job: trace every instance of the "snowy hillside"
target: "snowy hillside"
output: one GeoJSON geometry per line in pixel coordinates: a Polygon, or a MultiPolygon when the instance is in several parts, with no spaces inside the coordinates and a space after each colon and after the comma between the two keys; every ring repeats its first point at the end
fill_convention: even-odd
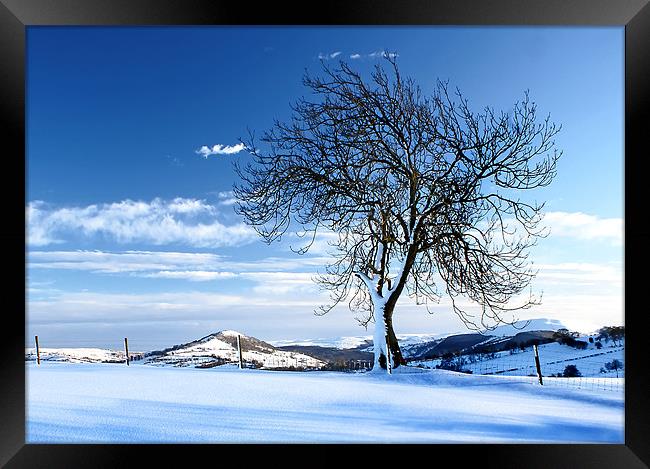
{"type": "Polygon", "coordinates": [[[306,347],[311,346],[323,347],[341,349],[353,349],[369,345],[372,341],[372,336],[356,336],[352,337],[346,337],[324,338],[297,340],[282,340],[270,341],[270,343],[277,347],[294,346],[302,346],[306,347]]]}
{"type": "MultiPolygon", "coordinates": [[[[583,377],[596,377],[601,378],[624,377],[624,341],[616,345],[611,342],[600,349],[590,342],[585,349],[579,349],[558,343],[551,343],[539,345],[538,349],[542,375],[547,376],[562,374],[568,365],[575,365],[578,370],[583,377]],[[620,361],[623,368],[616,370],[608,370],[606,365],[616,359],[620,361]]],[[[452,364],[458,364],[460,369],[468,371],[474,374],[498,374],[510,376],[523,376],[536,375],[535,356],[531,346],[522,351],[517,349],[489,354],[482,354],[465,355],[451,359],[452,364]]],[[[441,358],[434,360],[423,360],[411,362],[412,367],[419,365],[429,368],[435,368],[443,363],[441,358]]]]}
{"type": "MultiPolygon", "coordinates": [[[[70,362],[73,363],[121,363],[125,362],[125,355],[124,351],[118,351],[95,348],[39,348],[40,361],[70,362]]],[[[26,349],[26,361],[37,361],[36,348],[26,349]]]]}
{"type": "MultiPolygon", "coordinates": [[[[572,359],[579,360],[589,376],[606,376],[599,371],[604,365],[601,358],[595,358],[606,352],[592,353],[596,346],[597,333],[590,336],[575,334],[569,336],[585,345],[587,340],[592,340],[585,350],[578,350],[570,346],[546,343],[558,340],[554,333],[563,326],[558,320],[541,318],[528,321],[521,321],[513,326],[503,326],[482,334],[469,332],[454,334],[397,334],[403,357],[411,363],[431,367],[439,366],[444,355],[463,353],[462,369],[478,373],[492,373],[492,368],[502,373],[528,373],[532,362],[530,345],[538,342],[548,359],[543,372],[548,374],[561,372],[565,369],[557,370],[560,364],[572,359]],[[528,346],[527,350],[513,357],[519,346],[528,346]],[[522,362],[521,366],[512,361],[516,359],[522,362]]],[[[131,352],[130,356],[133,361],[142,360],[144,364],[156,366],[193,367],[208,368],[238,361],[237,335],[241,337],[244,367],[318,369],[355,363],[359,366],[370,366],[373,360],[373,347],[371,336],[325,338],[302,340],[280,340],[269,343],[233,330],[224,330],[184,344],[177,345],[161,350],[137,353],[131,352]]],[[[95,362],[124,362],[124,351],[93,349],[41,349],[41,361],[95,362]]],[[[26,349],[26,361],[36,360],[34,349],[26,349]]],[[[622,348],[617,357],[622,358],[622,348]]]]}
{"type": "MultiPolygon", "coordinates": [[[[359,348],[372,350],[372,335],[364,336],[353,336],[313,339],[299,340],[277,340],[270,342],[277,347],[285,347],[290,345],[309,346],[338,348],[342,350],[347,349],[354,349],[359,348]]],[[[397,339],[401,346],[406,345],[412,345],[430,342],[442,336],[441,334],[397,334],[397,339]]]]}
{"type": "MultiPolygon", "coordinates": [[[[325,338],[298,340],[280,340],[270,342],[277,347],[290,346],[315,346],[342,349],[359,349],[372,351],[372,336],[344,336],[346,337],[325,338]]],[[[401,347],[430,342],[442,335],[422,334],[398,334],[397,337],[401,347]]]]}
{"type": "Polygon", "coordinates": [[[33,363],[27,365],[26,443],[262,443],[323,442],[336,443],[372,442],[399,443],[624,443],[624,392],[550,387],[518,382],[510,376],[476,376],[440,370],[424,370],[400,367],[390,376],[383,373],[345,373],[329,372],[297,373],[239,369],[231,365],[202,370],[191,368],[157,368],[137,363],[130,367],[107,364],[73,364],[45,362],[40,367],[33,363]]]}
{"type": "Polygon", "coordinates": [[[517,321],[512,325],[507,325],[499,326],[494,329],[484,331],[483,334],[487,335],[500,337],[503,336],[513,336],[520,332],[529,331],[556,331],[565,327],[559,320],[543,318],[539,318],[537,319],[517,321]]]}
{"type": "Polygon", "coordinates": [[[237,345],[237,336],[241,338],[242,358],[246,365],[269,368],[320,368],[325,362],[304,354],[277,350],[273,345],[231,330],[226,330],[211,334],[196,341],[172,347],[172,348],[148,353],[144,361],[146,365],[183,367],[188,366],[208,367],[220,365],[229,362],[238,362],[239,356],[237,345]]]}

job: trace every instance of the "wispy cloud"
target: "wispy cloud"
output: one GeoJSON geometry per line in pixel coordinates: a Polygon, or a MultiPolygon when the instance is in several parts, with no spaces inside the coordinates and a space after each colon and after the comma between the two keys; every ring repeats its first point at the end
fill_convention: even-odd
{"type": "Polygon", "coordinates": [[[216,247],[241,245],[253,241],[256,237],[255,231],[243,223],[226,225],[216,220],[217,209],[203,200],[179,198],[168,201],[157,198],[149,202],[127,200],[105,204],[95,204],[83,207],[73,207],[53,208],[41,201],[30,202],[26,209],[28,244],[32,246],[41,246],[68,241],[78,237],[89,238],[104,236],[120,244],[142,242],[158,245],[179,244],[197,247],[216,247]]]}
{"type": "Polygon", "coordinates": [[[400,57],[398,53],[392,52],[388,52],[384,50],[378,50],[370,53],[364,54],[356,53],[350,53],[349,58],[353,60],[366,59],[392,58],[400,57]]]}
{"type": "Polygon", "coordinates": [[[298,298],[291,295],[283,296],[273,296],[193,291],[180,292],[130,293],[63,292],[50,298],[29,301],[28,315],[30,324],[57,323],[90,323],[103,322],[111,324],[124,321],[128,322],[147,321],[150,325],[160,321],[219,319],[240,319],[243,314],[259,324],[261,315],[268,313],[270,305],[278,309],[273,318],[281,317],[292,311],[308,318],[310,312],[323,300],[312,295],[298,298]]]}
{"type": "Polygon", "coordinates": [[[237,274],[232,272],[215,271],[193,270],[177,271],[169,270],[157,271],[159,272],[145,273],[140,275],[141,277],[150,278],[181,279],[198,282],[202,282],[216,280],[229,279],[237,277],[237,274]]]}
{"type": "Polygon", "coordinates": [[[222,205],[228,206],[233,205],[237,202],[237,200],[234,196],[234,195],[233,191],[224,191],[216,193],[219,200],[219,204],[222,205]]]}
{"type": "Polygon", "coordinates": [[[565,262],[567,263],[547,264],[536,264],[535,266],[538,270],[537,278],[544,284],[548,285],[550,284],[568,286],[596,286],[601,290],[607,288],[621,288],[623,281],[623,273],[621,264],[599,264],[589,263],[565,262]]]}
{"type": "Polygon", "coordinates": [[[170,155],[166,155],[165,157],[168,161],[169,165],[177,167],[182,167],[184,166],[180,159],[176,157],[174,157],[170,155]]]}
{"type": "Polygon", "coordinates": [[[231,146],[227,145],[216,144],[211,147],[205,146],[205,145],[198,149],[196,153],[207,159],[208,156],[215,155],[229,155],[238,153],[244,150],[245,146],[242,142],[231,146]]]}
{"type": "Polygon", "coordinates": [[[368,53],[368,57],[373,58],[395,58],[400,56],[397,53],[393,52],[388,52],[384,50],[380,50],[382,51],[376,51],[369,54],[368,53]]]}
{"type": "Polygon", "coordinates": [[[218,254],[208,253],[153,251],[130,251],[114,252],[94,250],[56,251],[41,251],[29,250],[27,254],[27,264],[29,268],[48,269],[62,269],[88,271],[103,273],[129,273],[141,271],[187,270],[250,272],[262,271],[269,272],[289,271],[299,269],[313,269],[325,264],[330,258],[293,255],[289,257],[269,257],[248,261],[235,261],[218,254]]]}
{"type": "Polygon", "coordinates": [[[28,251],[27,264],[29,268],[75,270],[102,273],[127,273],[153,271],[217,269],[222,268],[223,256],[211,253],[136,251],[112,252],[93,250],[77,250],[75,251],[28,251]]]}
{"type": "Polygon", "coordinates": [[[623,237],[623,218],[604,218],[579,212],[557,212],[547,212],[544,217],[544,223],[550,227],[550,237],[569,237],[584,240],[593,240],[608,241],[615,245],[622,245],[623,237]]]}
{"type": "Polygon", "coordinates": [[[291,294],[294,295],[309,293],[316,295],[318,294],[318,288],[313,279],[314,274],[307,272],[248,272],[240,274],[242,278],[254,281],[257,284],[253,287],[253,291],[257,294],[261,294],[274,296],[291,294]]]}
{"type": "Polygon", "coordinates": [[[336,52],[328,53],[320,53],[318,54],[318,58],[322,60],[328,60],[333,59],[339,56],[343,52],[339,51],[334,51],[336,52]]]}

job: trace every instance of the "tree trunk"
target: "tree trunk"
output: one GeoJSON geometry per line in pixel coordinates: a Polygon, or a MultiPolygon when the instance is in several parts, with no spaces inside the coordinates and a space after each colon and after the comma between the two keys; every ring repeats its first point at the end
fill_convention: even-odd
{"type": "Polygon", "coordinates": [[[401,352],[393,327],[392,319],[394,307],[390,303],[385,305],[380,309],[376,309],[376,314],[380,314],[380,311],[383,310],[383,321],[379,320],[378,329],[375,335],[375,340],[379,342],[375,347],[379,356],[378,360],[379,366],[383,369],[387,369],[387,364],[385,352],[385,343],[387,337],[391,360],[391,364],[393,369],[406,364],[401,352]]]}
{"type": "Polygon", "coordinates": [[[393,328],[393,324],[392,320],[394,308],[389,304],[385,305],[384,316],[386,325],[389,349],[392,360],[392,367],[396,368],[402,365],[407,365],[401,353],[401,350],[393,328]]]}

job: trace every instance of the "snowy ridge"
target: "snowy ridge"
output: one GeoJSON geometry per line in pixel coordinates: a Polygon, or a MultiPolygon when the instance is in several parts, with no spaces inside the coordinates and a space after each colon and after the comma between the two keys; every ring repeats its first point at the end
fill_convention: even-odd
{"type": "Polygon", "coordinates": [[[323,361],[305,354],[278,350],[270,344],[233,330],[224,330],[204,337],[198,340],[160,351],[150,352],[145,360],[144,364],[158,366],[169,366],[184,367],[188,366],[209,367],[221,365],[227,363],[239,363],[239,354],[236,340],[239,336],[242,349],[242,360],[247,364],[253,364],[258,367],[271,368],[319,368],[326,364],[323,361]]]}
{"type": "MultiPolygon", "coordinates": [[[[75,363],[120,363],[125,361],[125,355],[124,351],[118,351],[95,348],[39,348],[40,361],[70,362],[75,363]]],[[[26,349],[26,361],[37,361],[36,348],[26,349]]]]}
{"type": "MultiPolygon", "coordinates": [[[[206,368],[239,361],[236,337],[241,337],[242,358],[249,366],[269,368],[301,368],[318,369],[329,363],[371,359],[373,348],[372,336],[348,336],[300,340],[278,340],[268,343],[235,330],[226,329],[190,342],[159,350],[142,353],[130,353],[131,357],[139,363],[157,366],[173,366],[178,367],[193,366],[206,368]]],[[[551,333],[564,327],[561,322],[553,319],[541,318],[528,321],[520,321],[512,325],[501,326],[483,333],[431,334],[397,334],[403,356],[411,361],[439,357],[447,353],[455,353],[463,350],[490,351],[502,351],[516,335],[515,342],[535,338],[548,339],[551,333]]],[[[41,359],[51,361],[122,363],[125,359],[123,351],[84,348],[41,349],[41,359]]],[[[34,349],[26,349],[26,360],[36,360],[34,349]]]]}
{"type": "Polygon", "coordinates": [[[330,347],[340,349],[353,349],[362,346],[372,344],[372,336],[344,336],[346,337],[324,338],[297,340],[281,340],[271,341],[272,344],[277,347],[290,346],[307,346],[330,347]]]}
{"type": "MultiPolygon", "coordinates": [[[[538,350],[542,374],[548,376],[562,374],[567,365],[575,365],[583,377],[602,378],[623,378],[625,374],[624,366],[625,360],[624,355],[625,341],[623,340],[615,345],[611,342],[601,348],[597,348],[594,343],[587,343],[586,348],[580,349],[554,342],[539,345],[538,350]],[[608,370],[605,364],[615,359],[620,361],[623,367],[618,370],[608,370]]],[[[477,354],[471,357],[467,356],[462,357],[461,368],[466,371],[474,374],[512,376],[536,376],[535,359],[533,348],[529,346],[523,350],[503,351],[492,354],[477,354]]],[[[420,360],[409,363],[413,366],[421,366],[427,368],[435,368],[442,363],[441,358],[432,360],[420,360]]]]}
{"type": "Polygon", "coordinates": [[[520,332],[545,330],[556,331],[565,327],[559,320],[544,318],[516,321],[513,325],[507,325],[499,326],[491,330],[486,330],[481,333],[493,336],[513,336],[520,332]]]}
{"type": "MultiPolygon", "coordinates": [[[[356,349],[362,347],[367,347],[372,348],[372,343],[373,337],[369,335],[365,336],[348,336],[329,338],[323,338],[299,340],[278,340],[269,342],[277,347],[292,346],[309,346],[330,347],[340,349],[356,349]]],[[[439,334],[397,334],[397,338],[399,342],[400,346],[405,346],[426,343],[443,336],[439,334]]]]}

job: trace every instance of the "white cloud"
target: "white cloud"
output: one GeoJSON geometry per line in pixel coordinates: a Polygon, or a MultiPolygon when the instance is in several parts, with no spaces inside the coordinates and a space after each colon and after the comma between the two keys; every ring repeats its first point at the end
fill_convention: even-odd
{"type": "Polygon", "coordinates": [[[193,281],[207,281],[234,278],[238,275],[232,272],[212,271],[204,271],[200,270],[188,271],[189,270],[181,271],[176,271],[165,270],[156,272],[141,274],[139,276],[150,278],[181,279],[193,281]]]}
{"type": "Polygon", "coordinates": [[[75,251],[28,251],[28,267],[33,268],[42,268],[84,270],[108,273],[181,269],[214,267],[218,266],[223,257],[212,253],[164,252],[138,251],[111,252],[99,251],[79,250],[75,251]]]}
{"type": "Polygon", "coordinates": [[[561,285],[566,287],[577,286],[597,286],[600,291],[609,287],[614,288],[621,288],[623,281],[623,273],[621,265],[566,262],[567,263],[549,264],[537,264],[533,266],[539,270],[537,277],[543,284],[561,285]]]}
{"type": "Polygon", "coordinates": [[[100,293],[99,292],[64,292],[47,299],[28,301],[28,319],[30,323],[41,323],[46,322],[63,323],[67,322],[76,323],[103,321],[113,323],[124,320],[129,321],[147,320],[152,323],[156,321],[202,319],[220,317],[226,314],[236,317],[243,312],[247,314],[255,313],[259,322],[261,313],[277,309],[284,310],[288,308],[296,309],[307,315],[317,306],[319,299],[313,297],[299,298],[289,295],[284,297],[244,294],[210,293],[196,291],[144,293],[135,294],[129,293],[100,293]]]}
{"type": "MultiPolygon", "coordinates": [[[[186,214],[195,213],[205,213],[214,214],[215,212],[214,208],[201,200],[194,199],[174,198],[167,206],[168,210],[173,213],[182,213],[186,214]]],[[[144,210],[146,211],[148,207],[144,206],[144,210]]]]}
{"type": "Polygon", "coordinates": [[[276,296],[282,294],[305,292],[317,293],[318,288],[313,279],[317,267],[323,267],[327,258],[295,255],[291,258],[281,258],[273,257],[247,262],[233,261],[218,255],[207,253],[129,251],[118,253],[98,251],[32,251],[28,253],[27,269],[54,269],[86,271],[96,274],[123,275],[145,278],[177,279],[198,282],[203,282],[237,278],[253,282],[252,293],[276,296]],[[305,269],[309,271],[295,271],[305,269]]]}
{"type": "Polygon", "coordinates": [[[79,207],[48,208],[42,201],[31,202],[26,209],[28,246],[40,246],[64,242],[65,238],[105,236],[119,243],[147,242],[155,245],[180,244],[201,247],[237,246],[251,242],[257,238],[255,231],[243,223],[225,225],[215,219],[216,208],[200,200],[179,198],[167,201],[156,198],[150,202],[126,200],[120,202],[79,207]]]}
{"type": "Polygon", "coordinates": [[[615,245],[622,245],[623,237],[623,218],[601,218],[594,215],[590,215],[579,212],[547,212],[544,217],[544,223],[551,228],[550,237],[570,237],[582,240],[590,240],[608,241],[615,245]]]}
{"type": "Polygon", "coordinates": [[[231,271],[240,272],[256,272],[261,271],[270,272],[289,271],[299,269],[311,269],[325,265],[330,259],[326,257],[305,256],[293,255],[289,257],[270,257],[247,261],[234,261],[220,255],[209,253],[176,252],[156,251],[132,251],[116,252],[79,250],[75,251],[37,251],[29,250],[27,254],[27,264],[30,269],[60,269],[86,271],[102,273],[128,273],[142,271],[187,270],[231,271]]]}
{"type": "Polygon", "coordinates": [[[237,200],[234,196],[234,195],[233,191],[225,191],[221,192],[218,192],[217,196],[218,196],[220,205],[228,206],[233,205],[237,202],[237,200]]]}
{"type": "Polygon", "coordinates": [[[336,52],[328,53],[320,53],[318,54],[318,58],[322,60],[328,60],[333,59],[340,55],[341,55],[342,52],[340,51],[334,51],[336,52]]]}
{"type": "MultiPolygon", "coordinates": [[[[395,58],[400,56],[397,53],[384,51],[385,50],[379,50],[364,55],[357,53],[353,53],[349,55],[349,59],[355,60],[360,59],[364,57],[372,59],[383,58],[395,58]]],[[[331,53],[319,53],[318,58],[322,60],[328,60],[333,59],[342,54],[341,50],[331,53]]]]}
{"type": "Polygon", "coordinates": [[[306,293],[311,292],[317,295],[318,291],[318,287],[314,281],[314,274],[307,272],[247,272],[241,274],[241,277],[253,281],[257,284],[253,287],[253,291],[258,294],[274,295],[272,296],[292,294],[294,298],[301,292],[306,293]]]}
{"type": "Polygon", "coordinates": [[[217,144],[211,147],[205,146],[205,145],[198,149],[196,153],[201,155],[204,159],[211,155],[222,154],[228,155],[233,154],[239,153],[245,149],[245,145],[242,143],[230,146],[226,145],[217,144]]]}
{"type": "Polygon", "coordinates": [[[396,53],[391,52],[387,52],[383,50],[379,51],[376,51],[369,54],[368,53],[368,57],[373,58],[395,58],[400,56],[396,53]]]}
{"type": "Polygon", "coordinates": [[[332,244],[337,242],[339,238],[339,234],[333,231],[322,229],[320,229],[312,241],[313,233],[309,232],[300,237],[295,233],[290,233],[288,237],[289,243],[289,248],[296,251],[309,245],[309,254],[323,256],[337,252],[335,248],[332,244]]]}

